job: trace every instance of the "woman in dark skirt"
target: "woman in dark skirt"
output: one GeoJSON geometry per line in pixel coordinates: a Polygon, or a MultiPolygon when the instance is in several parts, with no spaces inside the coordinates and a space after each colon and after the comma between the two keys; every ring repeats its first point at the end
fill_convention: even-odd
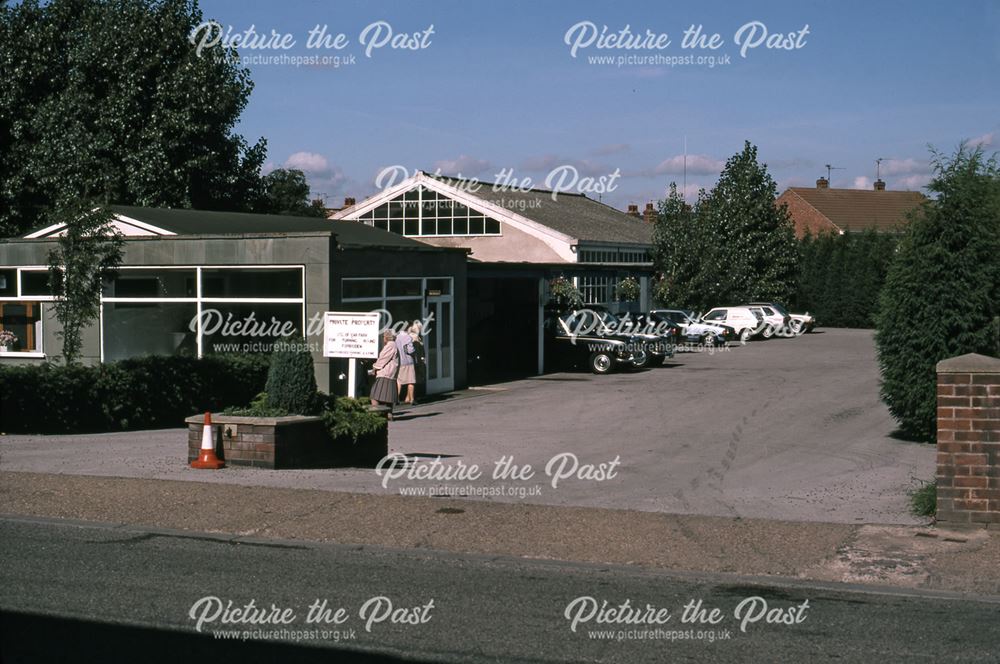
{"type": "Polygon", "coordinates": [[[398,350],[396,346],[393,332],[387,329],[383,334],[383,347],[378,358],[369,373],[374,373],[375,380],[370,393],[371,405],[389,405],[391,418],[391,407],[397,402],[397,386],[396,381],[399,365],[398,350]]]}

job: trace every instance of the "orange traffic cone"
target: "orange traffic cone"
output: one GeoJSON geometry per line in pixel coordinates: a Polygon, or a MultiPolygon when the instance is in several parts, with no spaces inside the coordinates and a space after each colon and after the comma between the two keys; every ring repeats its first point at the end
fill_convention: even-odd
{"type": "Polygon", "coordinates": [[[191,462],[191,467],[198,469],[219,469],[224,467],[225,463],[216,457],[215,450],[215,444],[214,429],[211,420],[211,413],[206,411],[199,458],[191,462]]]}

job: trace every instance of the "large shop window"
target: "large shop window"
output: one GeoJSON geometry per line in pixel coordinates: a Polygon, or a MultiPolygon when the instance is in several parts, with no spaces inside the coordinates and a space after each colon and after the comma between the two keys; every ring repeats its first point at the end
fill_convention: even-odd
{"type": "Polygon", "coordinates": [[[113,302],[104,304],[103,317],[104,361],[111,361],[148,355],[197,355],[197,336],[190,328],[191,321],[196,317],[197,303],[153,303],[113,302]]]}
{"type": "Polygon", "coordinates": [[[305,329],[303,284],[304,268],[300,266],[235,268],[224,267],[144,268],[124,268],[104,288],[102,310],[102,350],[105,361],[155,354],[202,356],[208,354],[269,352],[274,341],[280,338],[302,337],[305,329]]]}
{"type": "Polygon", "coordinates": [[[421,186],[399,195],[391,201],[375,208],[359,216],[358,220],[378,228],[406,236],[476,236],[501,234],[501,222],[439,193],[421,186]]]}
{"type": "Polygon", "coordinates": [[[17,353],[41,353],[42,303],[29,301],[7,301],[0,303],[0,330],[6,331],[14,335],[15,340],[7,346],[0,347],[0,352],[17,353]]]}

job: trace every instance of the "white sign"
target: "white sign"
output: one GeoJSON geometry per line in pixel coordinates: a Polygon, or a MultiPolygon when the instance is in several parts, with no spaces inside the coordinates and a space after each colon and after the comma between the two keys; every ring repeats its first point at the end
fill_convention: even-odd
{"type": "Polygon", "coordinates": [[[324,312],[324,356],[340,358],[377,358],[380,350],[380,316],[378,312],[365,313],[347,312],[324,312]]]}

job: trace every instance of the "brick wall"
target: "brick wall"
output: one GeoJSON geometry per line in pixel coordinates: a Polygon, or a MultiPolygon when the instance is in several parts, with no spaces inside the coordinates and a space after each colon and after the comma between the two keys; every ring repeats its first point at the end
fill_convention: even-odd
{"type": "Polygon", "coordinates": [[[976,354],[970,354],[942,361],[937,366],[937,520],[948,525],[965,525],[1000,529],[1000,360],[976,354]]]}

